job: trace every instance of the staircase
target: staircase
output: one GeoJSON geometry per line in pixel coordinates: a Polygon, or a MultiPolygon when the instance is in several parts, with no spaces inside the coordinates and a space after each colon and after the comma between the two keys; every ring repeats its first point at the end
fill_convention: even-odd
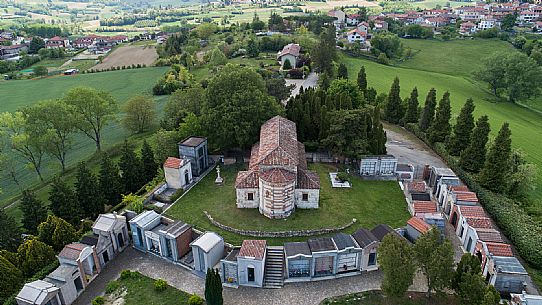
{"type": "Polygon", "coordinates": [[[282,288],[284,280],[284,250],[282,246],[277,247],[267,247],[266,258],[264,276],[264,281],[263,288],[282,288]]]}

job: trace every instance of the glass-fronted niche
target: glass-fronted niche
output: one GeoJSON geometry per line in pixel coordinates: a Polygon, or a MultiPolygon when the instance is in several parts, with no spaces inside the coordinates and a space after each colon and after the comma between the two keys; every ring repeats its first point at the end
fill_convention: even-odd
{"type": "Polygon", "coordinates": [[[224,278],[225,282],[233,284],[237,284],[238,282],[238,271],[237,264],[231,264],[225,263],[223,273],[224,271],[224,278]]]}
{"type": "Polygon", "coordinates": [[[302,277],[310,277],[310,270],[311,260],[309,259],[295,259],[293,260],[288,260],[288,274],[289,278],[302,277]]]}

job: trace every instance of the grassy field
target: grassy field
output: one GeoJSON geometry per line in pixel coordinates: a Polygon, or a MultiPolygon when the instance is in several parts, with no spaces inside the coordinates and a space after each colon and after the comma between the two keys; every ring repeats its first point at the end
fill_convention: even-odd
{"type": "MultiPolygon", "coordinates": [[[[14,111],[21,107],[35,103],[41,100],[61,97],[66,91],[75,86],[88,86],[105,90],[111,92],[121,105],[134,95],[142,93],[149,93],[154,83],[168,68],[149,68],[106,72],[91,74],[82,74],[74,76],[61,76],[35,80],[8,81],[0,82],[0,91],[4,97],[1,111],[14,111]]],[[[89,157],[95,152],[94,143],[88,138],[80,134],[76,134],[73,139],[73,149],[68,152],[68,166],[72,166],[89,157]]],[[[103,133],[104,149],[110,148],[114,145],[120,143],[131,134],[120,126],[120,122],[115,122],[105,128],[103,133]]],[[[18,194],[20,190],[8,177],[2,176],[0,180],[0,187],[3,191],[0,195],[0,206],[4,206],[8,203],[8,199],[18,194]]],[[[16,162],[18,177],[22,183],[22,187],[28,187],[38,183],[37,175],[31,170],[24,168],[23,162],[16,162]]],[[[45,176],[49,177],[59,170],[58,162],[52,159],[50,163],[45,163],[44,170],[45,176]]],[[[157,99],[157,110],[163,109],[167,97],[161,97],[157,99]]],[[[10,213],[18,216],[18,209],[10,209],[10,213]]]]}
{"type": "MultiPolygon", "coordinates": [[[[453,75],[408,68],[382,65],[368,60],[343,56],[340,60],[348,66],[350,79],[355,79],[362,64],[366,68],[369,85],[374,87],[377,91],[387,93],[395,76],[399,77],[401,84],[401,95],[404,97],[408,96],[413,87],[417,86],[422,106],[428,90],[433,87],[437,89],[439,99],[446,90],[450,92],[453,115],[453,121],[467,98],[473,98],[476,106],[475,117],[486,113],[489,117],[492,129],[492,135],[495,135],[503,122],[509,121],[512,132],[513,146],[519,148],[525,152],[529,161],[537,164],[538,168],[542,169],[542,151],[539,147],[541,141],[536,141],[542,133],[542,114],[533,111],[513,104],[503,102],[496,103],[483,84],[477,83],[460,75],[453,75]]],[[[530,197],[534,203],[531,212],[542,216],[542,170],[539,169],[537,182],[538,188],[532,192],[530,197]]],[[[440,68],[444,70],[449,68],[440,68]]]]}
{"type": "MultiPolygon", "coordinates": [[[[342,226],[350,222],[355,217],[358,222],[344,231],[351,233],[360,227],[371,228],[380,223],[388,224],[393,227],[404,226],[409,215],[404,197],[397,182],[367,181],[353,176],[353,187],[349,189],[332,189],[328,173],[336,169],[325,164],[312,164],[311,168],[318,172],[321,180],[320,208],[315,210],[296,210],[289,218],[282,220],[273,220],[260,215],[258,209],[238,209],[235,204],[236,198],[234,186],[235,178],[240,167],[234,166],[223,167],[221,172],[225,180],[225,186],[218,186],[214,184],[215,174],[211,173],[165,213],[174,218],[182,220],[204,230],[209,230],[217,232],[229,242],[235,244],[240,244],[245,237],[221,230],[211,224],[202,211],[208,211],[218,222],[240,229],[249,229],[265,231],[277,231],[311,229],[342,226]]],[[[275,238],[267,239],[270,244],[280,244],[287,240],[306,240],[307,237],[289,239],[275,238]]]]}
{"type": "Polygon", "coordinates": [[[409,292],[404,298],[399,299],[386,297],[380,291],[369,291],[365,292],[352,294],[327,299],[322,302],[321,305],[395,305],[455,305],[459,302],[452,296],[448,296],[444,298],[435,296],[435,295],[429,300],[424,293],[413,293],[409,292]]]}
{"type": "Polygon", "coordinates": [[[107,305],[112,304],[136,305],[140,304],[167,305],[173,304],[187,305],[190,294],[168,285],[164,291],[157,291],[154,287],[155,280],[145,276],[137,272],[131,272],[131,276],[127,278],[120,278],[116,281],[118,284],[118,288],[114,291],[110,293],[106,293],[104,297],[107,305]]]}

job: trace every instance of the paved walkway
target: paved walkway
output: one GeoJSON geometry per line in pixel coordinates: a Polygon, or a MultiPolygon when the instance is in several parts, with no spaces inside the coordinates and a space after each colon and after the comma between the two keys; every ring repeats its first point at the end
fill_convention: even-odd
{"type": "MultiPolygon", "coordinates": [[[[311,87],[312,88],[316,87],[319,78],[317,74],[313,72],[312,72],[304,79],[286,79],[286,86],[293,85],[295,85],[294,89],[291,92],[290,97],[294,97],[298,95],[300,90],[300,87],[307,88],[311,87]]],[[[285,106],[287,102],[287,98],[283,103],[285,106]]]]}
{"type": "MultiPolygon", "coordinates": [[[[323,281],[285,284],[282,289],[270,289],[241,287],[237,289],[224,287],[224,299],[226,305],[317,305],[324,299],[328,297],[363,291],[379,289],[382,278],[382,272],[376,271],[355,276],[323,281]]],[[[92,282],[72,305],[88,305],[96,296],[103,295],[108,282],[119,277],[120,272],[125,269],[135,270],[149,277],[165,279],[169,284],[183,291],[204,296],[204,280],[184,268],[156,256],[142,253],[129,246],[107,266],[102,271],[98,277],[92,282]]],[[[425,280],[418,275],[411,291],[425,291],[425,280]]]]}

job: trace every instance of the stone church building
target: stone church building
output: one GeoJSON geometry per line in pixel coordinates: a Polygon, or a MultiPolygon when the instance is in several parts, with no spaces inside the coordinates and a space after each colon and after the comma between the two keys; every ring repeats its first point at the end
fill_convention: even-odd
{"type": "Polygon", "coordinates": [[[260,213],[270,218],[287,218],[296,208],[307,209],[318,208],[319,204],[320,181],[317,173],[307,169],[304,145],[297,140],[296,126],[294,122],[279,116],[275,116],[263,124],[260,131],[260,141],[253,145],[248,171],[239,171],[235,184],[238,208],[258,208],[260,213]]]}

